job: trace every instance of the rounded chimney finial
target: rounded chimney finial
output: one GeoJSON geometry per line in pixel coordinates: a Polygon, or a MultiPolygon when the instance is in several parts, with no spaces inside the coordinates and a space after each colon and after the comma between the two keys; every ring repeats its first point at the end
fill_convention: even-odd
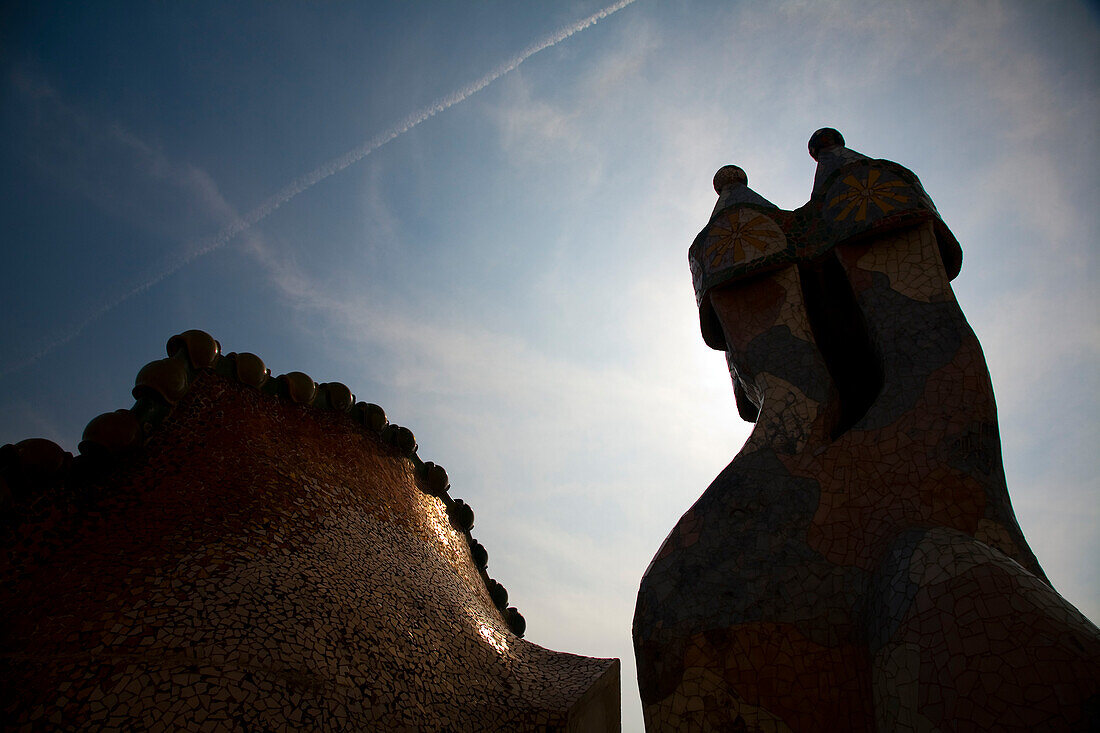
{"type": "Polygon", "coordinates": [[[837,129],[826,127],[815,131],[809,140],[808,145],[808,150],[810,155],[814,160],[818,160],[819,153],[823,150],[836,146],[844,146],[845,142],[841,133],[837,129]]]}
{"type": "Polygon", "coordinates": [[[735,165],[726,165],[719,169],[715,174],[713,180],[714,189],[720,196],[725,188],[731,186],[742,186],[748,183],[747,175],[744,170],[735,165]]]}

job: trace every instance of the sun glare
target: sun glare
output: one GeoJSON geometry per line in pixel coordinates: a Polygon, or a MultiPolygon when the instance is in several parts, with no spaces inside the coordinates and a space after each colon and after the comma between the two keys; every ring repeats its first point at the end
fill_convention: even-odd
{"type": "Polygon", "coordinates": [[[506,637],[487,624],[480,622],[478,625],[478,630],[483,639],[499,653],[504,653],[508,651],[509,647],[506,637]]]}

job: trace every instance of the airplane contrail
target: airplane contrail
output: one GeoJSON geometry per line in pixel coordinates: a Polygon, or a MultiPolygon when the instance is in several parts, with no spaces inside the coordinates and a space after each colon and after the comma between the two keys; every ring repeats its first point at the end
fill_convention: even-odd
{"type": "Polygon", "coordinates": [[[156,273],[143,279],[137,285],[109,300],[28,357],[0,369],[0,380],[12,372],[33,364],[49,353],[72,340],[91,324],[124,302],[154,286],[197,258],[215,251],[272,214],[281,206],[315,185],[361,160],[391,141],[438,114],[460,103],[518,67],[531,56],[562,41],[631,4],[636,0],[620,0],[599,11],[564,27],[530,45],[523,51],[475,81],[413,112],[396,124],[344,154],[297,178],[242,217],[236,219],[211,237],[197,242],[187,251],[168,263],[156,273]]]}

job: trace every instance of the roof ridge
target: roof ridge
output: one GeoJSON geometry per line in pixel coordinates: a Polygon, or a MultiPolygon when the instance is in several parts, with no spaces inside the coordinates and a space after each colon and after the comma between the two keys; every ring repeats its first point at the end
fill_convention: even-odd
{"type": "Polygon", "coordinates": [[[487,573],[488,551],[471,535],[475,513],[464,500],[450,497],[450,479],[444,467],[418,457],[416,438],[410,429],[390,422],[380,405],[358,401],[348,387],[340,382],[317,383],[303,372],[293,371],[273,377],[260,357],[248,352],[222,354],[220,343],[206,332],[194,328],[173,336],[166,343],[167,358],[151,361],[139,370],[132,393],[136,401],[132,407],[96,415],[85,427],[76,457],[46,438],[32,438],[0,447],[0,522],[10,526],[31,522],[45,510],[62,503],[88,504],[95,499],[79,490],[139,451],[189,390],[199,373],[214,373],[270,395],[314,408],[347,414],[352,420],[413,463],[419,489],[443,502],[452,526],[465,536],[472,560],[503,620],[517,637],[523,638],[526,621],[516,608],[508,605],[508,591],[487,573]]]}

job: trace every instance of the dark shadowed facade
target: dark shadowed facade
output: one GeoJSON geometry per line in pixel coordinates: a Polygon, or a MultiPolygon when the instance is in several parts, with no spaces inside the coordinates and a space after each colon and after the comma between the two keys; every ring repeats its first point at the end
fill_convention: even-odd
{"type": "Polygon", "coordinates": [[[962,251],[913,173],[894,162],[870,159],[846,147],[838,131],[824,128],[809,141],[818,169],[809,203],[794,211],[781,210],[750,189],[744,171],[728,165],[714,176],[720,201],[689,252],[704,340],[726,353],[740,415],[757,424],[744,448],[673,528],[642,579],[633,625],[638,677],[648,731],[796,731],[1085,730],[1100,723],[1100,631],[1052,589],[1017,526],[1005,484],[993,393],[982,352],[948,284],[960,271],[962,251]]]}
{"type": "Polygon", "coordinates": [[[619,730],[619,661],[553,652],[523,640],[525,622],[500,584],[487,575],[488,552],[469,534],[475,520],[470,506],[449,496],[449,479],[442,467],[420,461],[412,432],[388,423],[380,407],[359,402],[339,383],[317,385],[301,372],[273,378],[254,354],[221,355],[218,343],[195,330],[169,340],[169,358],[149,364],[138,374],[134,408],[101,415],[88,425],[76,459],[51,442],[35,438],[1,449],[4,557],[0,562],[4,725],[14,730],[399,730],[615,731],[619,730]]]}

